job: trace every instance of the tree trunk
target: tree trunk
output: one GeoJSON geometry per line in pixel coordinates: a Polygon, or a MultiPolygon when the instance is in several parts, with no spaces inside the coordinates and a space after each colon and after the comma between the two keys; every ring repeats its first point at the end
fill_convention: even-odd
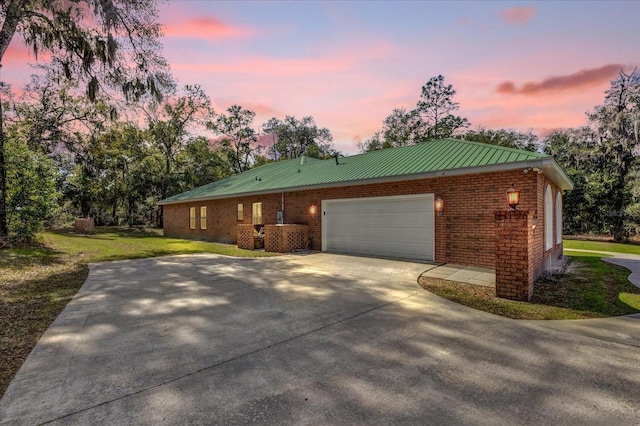
{"type": "MultiPolygon", "coordinates": [[[[627,205],[626,194],[625,194],[627,178],[629,171],[626,161],[623,166],[619,168],[618,176],[615,188],[613,188],[613,200],[612,204],[615,210],[614,222],[612,231],[615,242],[627,242],[627,236],[625,232],[625,209],[627,205]]],[[[631,161],[634,159],[631,156],[631,161]]]]}
{"type": "Polygon", "coordinates": [[[3,126],[3,118],[2,101],[0,98],[0,240],[4,239],[8,237],[8,230],[6,208],[6,194],[7,184],[6,171],[5,150],[4,146],[5,142],[5,136],[3,126]]]}
{"type": "MultiPolygon", "coordinates": [[[[2,108],[2,99],[0,99],[0,240],[8,237],[8,231],[6,205],[7,180],[6,179],[6,162],[4,145],[5,143],[5,135],[3,125],[4,118],[2,108]]],[[[11,0],[6,10],[5,19],[0,30],[0,70],[2,67],[2,59],[14,35],[23,13],[24,7],[21,0],[11,0]]]]}

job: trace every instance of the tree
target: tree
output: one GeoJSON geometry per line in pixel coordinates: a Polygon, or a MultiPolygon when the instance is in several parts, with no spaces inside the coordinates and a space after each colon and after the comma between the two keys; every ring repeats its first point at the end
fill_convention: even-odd
{"type": "Polygon", "coordinates": [[[640,75],[634,70],[630,75],[621,71],[619,77],[611,83],[610,89],[606,91],[604,103],[588,113],[589,125],[582,128],[554,132],[544,140],[544,149],[546,153],[553,155],[574,182],[574,189],[567,194],[563,203],[566,210],[572,213],[565,219],[565,229],[569,232],[610,233],[616,241],[623,241],[627,239],[631,230],[640,223],[640,185],[637,178],[640,173],[640,133],[640,75]]]}
{"type": "Polygon", "coordinates": [[[244,109],[238,105],[233,105],[227,109],[228,115],[222,114],[218,115],[216,119],[207,123],[207,127],[212,130],[217,134],[223,136],[221,143],[227,153],[229,160],[233,166],[235,173],[240,173],[250,168],[250,163],[254,155],[259,153],[260,148],[257,144],[258,138],[258,134],[251,126],[256,114],[252,111],[244,109]]]}
{"type": "MultiPolygon", "coordinates": [[[[0,67],[4,55],[16,34],[20,34],[36,58],[44,52],[50,56],[50,62],[58,71],[61,78],[86,82],[86,94],[91,101],[101,92],[113,87],[119,88],[130,101],[148,94],[160,99],[162,90],[172,83],[165,72],[166,63],[159,53],[160,26],[157,22],[157,0],[75,0],[61,1],[39,0],[7,0],[0,3],[0,17],[2,24],[0,31],[0,67]]],[[[5,138],[2,109],[0,104],[0,238],[6,237],[8,232],[6,204],[7,190],[5,155],[5,138]]]]}
{"type": "Polygon", "coordinates": [[[616,241],[622,241],[628,238],[625,231],[625,220],[626,210],[630,205],[632,201],[630,185],[630,178],[638,164],[638,151],[640,147],[640,74],[636,69],[628,75],[621,70],[618,78],[611,83],[610,89],[606,91],[604,103],[596,107],[589,115],[589,119],[596,133],[603,156],[607,159],[608,167],[605,169],[611,181],[609,196],[610,213],[613,219],[612,233],[616,241]]]}
{"type": "Polygon", "coordinates": [[[78,91],[78,83],[73,81],[57,81],[51,69],[47,69],[45,75],[32,75],[30,83],[25,86],[23,93],[14,105],[15,121],[21,122],[21,128],[31,149],[48,154],[52,154],[63,148],[75,154],[81,153],[86,140],[84,136],[104,131],[110,119],[110,109],[104,96],[99,95],[94,101],[90,101],[78,91]]]}
{"type": "Polygon", "coordinates": [[[451,85],[444,85],[444,78],[441,74],[428,80],[422,88],[420,100],[418,102],[415,110],[420,116],[425,128],[424,140],[438,139],[452,136],[458,130],[469,126],[468,119],[453,115],[450,113],[459,109],[459,104],[453,101],[453,96],[457,93],[451,85]]]}
{"type": "Polygon", "coordinates": [[[213,112],[210,99],[199,85],[187,85],[180,96],[167,100],[161,104],[153,104],[151,110],[146,111],[149,123],[148,131],[152,142],[162,154],[164,162],[164,168],[160,184],[162,199],[174,194],[179,192],[178,187],[179,173],[176,169],[176,157],[185,147],[190,139],[190,128],[198,125],[204,127],[211,119],[213,112]]]}
{"type": "Polygon", "coordinates": [[[358,147],[361,152],[369,152],[389,148],[392,146],[387,144],[382,135],[382,131],[376,131],[371,138],[364,141],[358,144],[358,147]]]}
{"type": "Polygon", "coordinates": [[[56,190],[56,172],[52,161],[43,154],[30,150],[25,140],[21,138],[17,124],[8,129],[6,136],[6,164],[8,188],[7,201],[8,212],[7,219],[8,237],[21,241],[31,241],[41,228],[43,219],[52,215],[59,195],[56,190]]]}
{"type": "Polygon", "coordinates": [[[185,191],[210,183],[231,175],[234,171],[224,148],[212,148],[211,143],[207,138],[200,136],[188,142],[187,146],[178,157],[179,166],[183,176],[182,181],[185,191]]]}
{"type": "Polygon", "coordinates": [[[451,112],[458,109],[459,105],[451,100],[456,92],[451,85],[445,86],[442,74],[432,78],[422,87],[421,96],[414,110],[408,111],[403,108],[395,108],[390,115],[385,118],[381,131],[375,133],[373,137],[359,145],[360,150],[364,152],[409,145],[452,136],[461,129],[468,127],[469,123],[467,119],[452,115],[451,112]]]}
{"type": "Polygon", "coordinates": [[[386,117],[383,123],[382,135],[386,144],[391,147],[396,147],[409,145],[423,139],[424,135],[424,125],[417,110],[407,111],[403,108],[395,108],[390,115],[386,117]]]}
{"type": "Polygon", "coordinates": [[[535,152],[538,148],[538,138],[530,131],[526,133],[520,132],[513,129],[487,129],[480,127],[476,130],[469,130],[457,137],[466,140],[513,148],[535,152]]]}
{"type": "Polygon", "coordinates": [[[589,126],[579,128],[560,130],[555,130],[543,140],[544,152],[553,156],[574,184],[574,188],[563,196],[563,209],[570,214],[564,216],[563,222],[564,232],[569,234],[604,233],[608,231],[608,224],[609,218],[606,214],[607,202],[606,202],[609,183],[603,171],[607,167],[606,160],[601,154],[595,133],[589,126]]]}
{"type": "Polygon", "coordinates": [[[94,217],[97,225],[119,225],[122,217],[128,225],[136,225],[140,206],[153,191],[151,183],[159,170],[146,170],[147,174],[138,172],[150,152],[144,141],[144,136],[138,127],[130,123],[112,124],[106,131],[90,136],[82,156],[76,156],[76,166],[73,173],[74,179],[69,180],[76,192],[67,193],[71,201],[80,206],[83,214],[94,217]]]}
{"type": "Polygon", "coordinates": [[[332,139],[331,132],[326,128],[319,128],[311,116],[303,117],[300,121],[292,116],[286,116],[284,120],[280,120],[274,117],[262,126],[265,134],[270,134],[275,135],[273,147],[269,151],[269,155],[272,155],[274,160],[295,158],[305,155],[311,157],[324,159],[329,158],[337,154],[331,143],[332,139]]]}

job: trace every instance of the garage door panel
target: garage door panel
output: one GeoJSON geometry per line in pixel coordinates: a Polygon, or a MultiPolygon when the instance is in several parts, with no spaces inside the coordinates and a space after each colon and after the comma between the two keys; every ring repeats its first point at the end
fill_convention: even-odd
{"type": "Polygon", "coordinates": [[[433,260],[433,234],[434,230],[433,203],[433,194],[425,194],[418,196],[378,197],[356,199],[323,201],[323,250],[336,252],[429,260],[433,260]]]}

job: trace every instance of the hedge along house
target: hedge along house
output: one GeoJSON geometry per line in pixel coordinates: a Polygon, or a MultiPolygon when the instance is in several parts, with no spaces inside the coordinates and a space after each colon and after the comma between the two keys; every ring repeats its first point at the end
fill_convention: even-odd
{"type": "Polygon", "coordinates": [[[268,164],[162,200],[165,236],[235,243],[247,225],[299,224],[308,232],[309,248],[330,252],[429,261],[494,268],[501,262],[496,257],[502,244],[526,251],[527,265],[516,267],[527,269],[527,279],[531,281],[542,274],[562,253],[562,191],[573,188],[571,181],[550,155],[454,139],[442,139],[421,144],[326,160],[302,157],[268,164]],[[525,221],[524,247],[516,248],[510,231],[499,242],[500,229],[516,229],[511,225],[505,226],[505,219],[525,221]],[[509,209],[505,191],[513,185],[521,191],[517,214],[503,212],[509,209]]]}

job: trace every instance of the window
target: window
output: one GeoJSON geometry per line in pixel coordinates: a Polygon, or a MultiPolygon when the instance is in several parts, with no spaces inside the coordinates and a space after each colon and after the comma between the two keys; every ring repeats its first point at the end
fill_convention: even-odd
{"type": "Polygon", "coordinates": [[[252,222],[254,225],[258,225],[263,223],[262,220],[262,203],[253,203],[252,206],[252,222]]]}
{"type": "Polygon", "coordinates": [[[544,220],[544,228],[545,232],[544,236],[545,244],[545,250],[551,249],[553,245],[553,200],[552,195],[551,188],[548,184],[546,187],[545,194],[544,207],[545,211],[544,220]]]}
{"type": "Polygon", "coordinates": [[[562,218],[562,198],[560,190],[556,196],[556,244],[562,243],[562,233],[563,229],[562,218]]]}
{"type": "Polygon", "coordinates": [[[207,207],[205,206],[201,206],[200,209],[200,229],[204,229],[203,230],[207,229],[207,207]]]}
{"type": "Polygon", "coordinates": [[[237,220],[239,221],[243,221],[244,217],[243,208],[243,204],[239,203],[238,205],[237,203],[237,220]]]}
{"type": "Polygon", "coordinates": [[[189,225],[190,229],[196,229],[196,207],[190,207],[189,220],[189,225]]]}

